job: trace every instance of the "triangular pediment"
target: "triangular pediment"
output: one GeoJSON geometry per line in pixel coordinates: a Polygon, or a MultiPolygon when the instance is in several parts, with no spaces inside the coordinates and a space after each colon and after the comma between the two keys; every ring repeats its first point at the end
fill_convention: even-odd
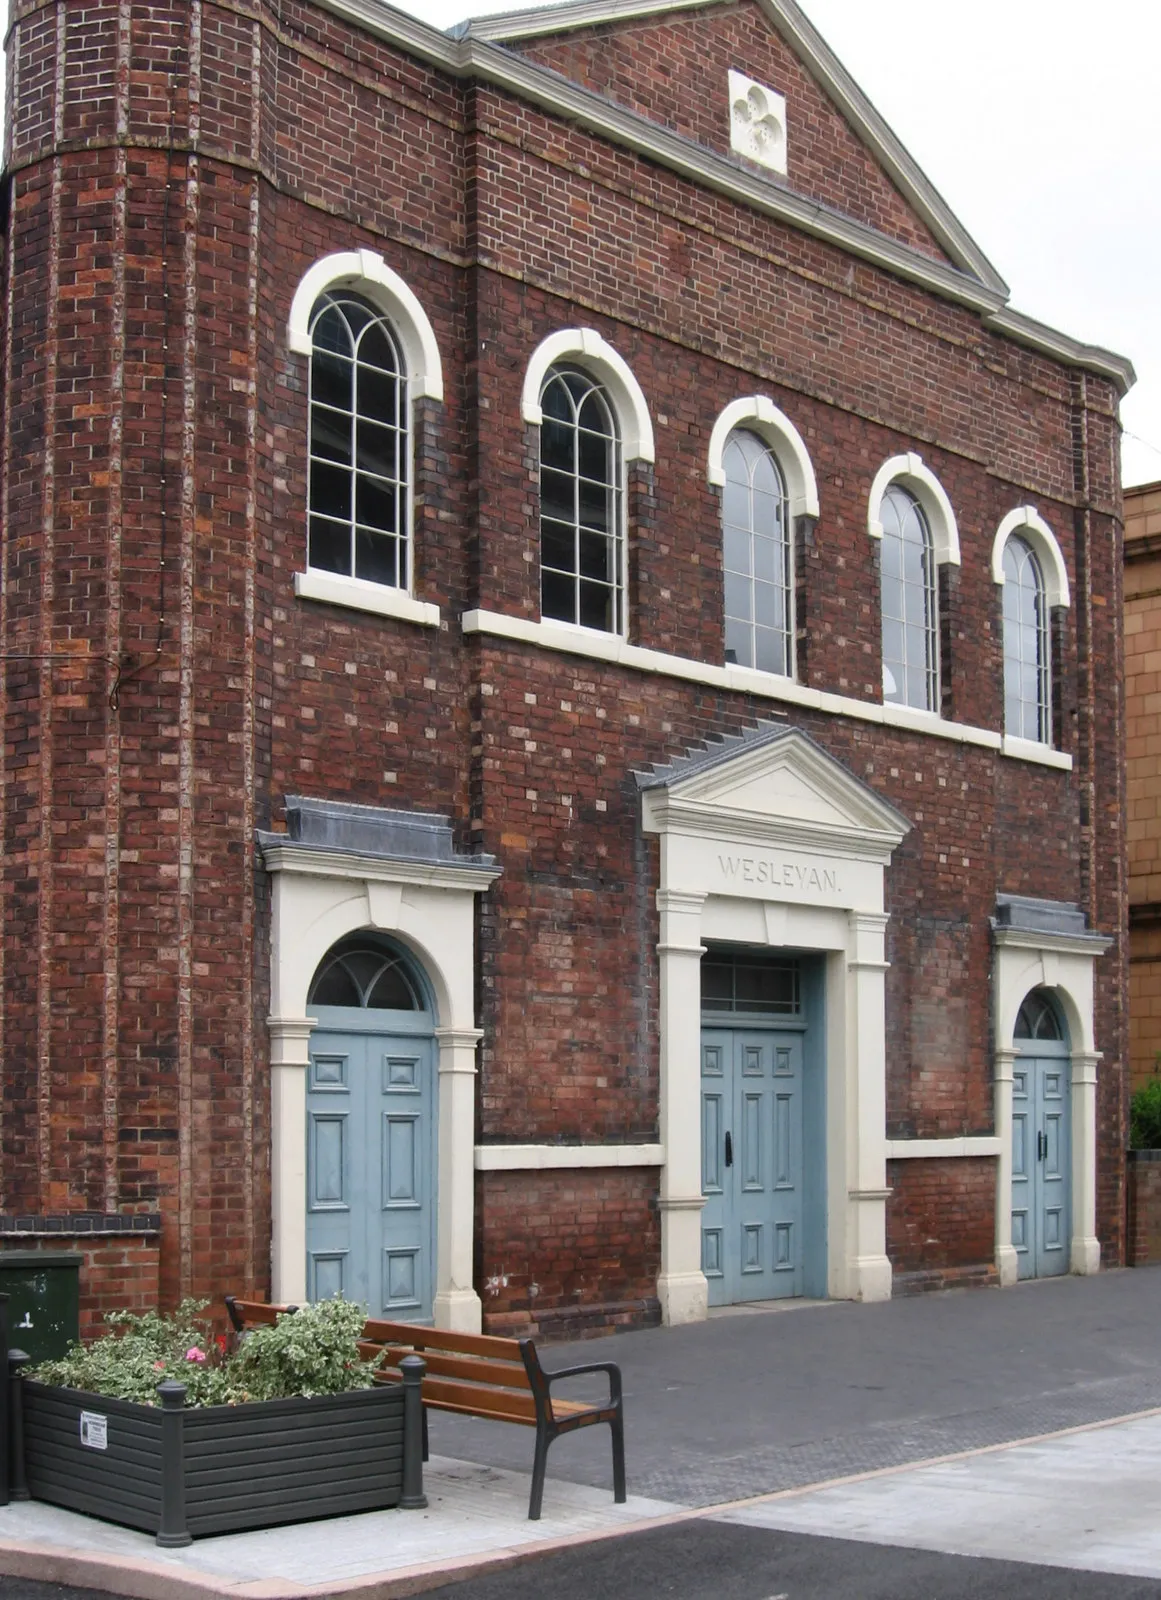
{"type": "Polygon", "coordinates": [[[954,266],[1002,296],[1008,292],[999,274],[794,0],[567,0],[562,4],[471,20],[462,30],[472,37],[502,44],[562,76],[732,159],[727,73],[740,72],[786,98],[788,165],[773,181],[923,255],[954,266]],[[659,60],[672,64],[668,73],[655,70],[659,60]]]}
{"type": "Polygon", "coordinates": [[[802,730],[781,724],[766,723],[706,745],[636,778],[642,792],[648,831],[672,829],[723,838],[780,840],[784,843],[826,845],[852,854],[879,857],[890,853],[910,829],[908,819],[802,730]]]}

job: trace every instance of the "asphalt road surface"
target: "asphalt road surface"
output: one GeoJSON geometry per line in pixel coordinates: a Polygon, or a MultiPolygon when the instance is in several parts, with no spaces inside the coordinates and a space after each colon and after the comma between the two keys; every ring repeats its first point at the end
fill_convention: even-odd
{"type": "MultiPolygon", "coordinates": [[[[1017,1597],[1021,1600],[1160,1600],[1161,1583],[1147,1579],[940,1554],[702,1521],[639,1535],[630,1535],[499,1570],[493,1574],[423,1591],[428,1600],[631,1600],[848,1600],[981,1600],[985,1597],[1017,1597]]],[[[39,1600],[30,1594],[11,1600],[39,1600]]]]}
{"type": "MultiPolygon", "coordinates": [[[[423,1591],[428,1600],[980,1600],[1010,1596],[1025,1600],[1161,1600],[1161,1581],[936,1553],[704,1521],[600,1542],[423,1591]]],[[[0,1600],[110,1600],[109,1595],[88,1589],[0,1576],[0,1600]]]]}

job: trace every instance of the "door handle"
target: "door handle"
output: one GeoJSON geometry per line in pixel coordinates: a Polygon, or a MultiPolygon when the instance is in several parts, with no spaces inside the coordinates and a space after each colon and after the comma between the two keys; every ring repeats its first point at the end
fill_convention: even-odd
{"type": "Polygon", "coordinates": [[[1038,1131],[1038,1146],[1037,1151],[1038,1159],[1042,1160],[1046,1159],[1048,1152],[1048,1141],[1046,1132],[1042,1131],[1038,1131]]]}
{"type": "Polygon", "coordinates": [[[728,1130],[725,1134],[725,1167],[731,1167],[733,1163],[733,1155],[732,1138],[731,1134],[728,1130]]]}

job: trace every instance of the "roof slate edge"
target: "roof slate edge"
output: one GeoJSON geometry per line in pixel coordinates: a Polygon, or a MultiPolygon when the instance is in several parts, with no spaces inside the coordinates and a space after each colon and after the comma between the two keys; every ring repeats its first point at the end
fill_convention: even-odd
{"type": "MultiPolygon", "coordinates": [[[[980,312],[989,326],[1066,363],[1088,368],[1128,389],[1136,377],[1127,359],[1082,343],[1006,308],[1007,285],[995,290],[968,273],[932,258],[815,202],[811,202],[685,138],[511,51],[467,32],[454,38],[379,0],[315,0],[318,5],[457,78],[480,77],[574,121],[703,185],[851,252],[906,281],[917,283],[940,297],[980,312]]],[[[681,6],[715,3],[719,0],[675,0],[681,6]]],[[[627,0],[630,7],[648,0],[627,0]]],[[[760,0],[768,8],[775,0],[760,0]]]]}

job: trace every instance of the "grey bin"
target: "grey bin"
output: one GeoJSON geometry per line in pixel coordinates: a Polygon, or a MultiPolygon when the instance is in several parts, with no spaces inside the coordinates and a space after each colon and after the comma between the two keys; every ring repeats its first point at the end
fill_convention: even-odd
{"type": "Polygon", "coordinates": [[[57,1251],[0,1251],[0,1293],[8,1296],[8,1336],[11,1347],[26,1351],[33,1363],[62,1356],[79,1336],[79,1271],[83,1258],[80,1253],[57,1251]]]}

